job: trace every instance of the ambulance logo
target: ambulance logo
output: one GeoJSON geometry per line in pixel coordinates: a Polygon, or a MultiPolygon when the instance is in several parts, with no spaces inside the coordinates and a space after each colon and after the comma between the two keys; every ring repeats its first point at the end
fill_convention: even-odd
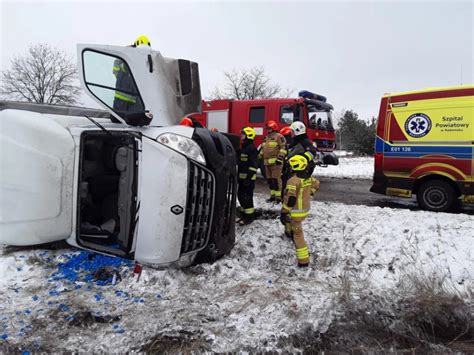
{"type": "Polygon", "coordinates": [[[431,129],[432,125],[430,118],[426,115],[422,113],[415,113],[409,117],[406,121],[405,126],[405,130],[410,137],[419,138],[423,137],[428,134],[431,129]]]}

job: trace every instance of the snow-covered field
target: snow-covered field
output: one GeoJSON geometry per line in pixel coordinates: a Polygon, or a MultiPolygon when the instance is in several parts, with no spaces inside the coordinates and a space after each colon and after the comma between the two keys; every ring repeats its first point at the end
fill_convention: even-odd
{"type": "Polygon", "coordinates": [[[342,178],[359,179],[372,179],[373,175],[374,167],[374,157],[359,157],[343,156],[339,158],[339,165],[336,166],[330,165],[326,167],[317,167],[314,174],[315,176],[328,177],[342,178]]]}
{"type": "MultiPolygon", "coordinates": [[[[185,351],[196,349],[223,352],[241,350],[255,351],[276,350],[296,351],[295,344],[284,340],[291,335],[305,333],[309,328],[316,334],[325,332],[340,312],[340,299],[344,295],[356,298],[368,293],[396,299],[400,286],[409,275],[434,276],[448,284],[465,300],[472,294],[474,266],[473,249],[473,217],[465,214],[450,214],[316,202],[312,207],[312,214],[304,223],[304,229],[312,254],[311,266],[307,269],[297,269],[292,242],[284,237],[277,207],[264,202],[260,195],[255,204],[260,207],[260,218],[251,225],[237,228],[236,246],[229,255],[211,265],[205,264],[181,270],[156,270],[145,268],[139,280],[134,277],[131,265],[123,263],[112,267],[120,275],[114,284],[98,285],[80,271],[78,277],[57,273],[59,264],[83,254],[74,249],[56,250],[28,249],[5,253],[0,260],[0,351],[10,352],[19,350],[55,352],[71,351],[78,352],[123,352],[137,350],[185,351]]],[[[95,258],[92,253],[85,261],[93,263],[95,258]]]]}

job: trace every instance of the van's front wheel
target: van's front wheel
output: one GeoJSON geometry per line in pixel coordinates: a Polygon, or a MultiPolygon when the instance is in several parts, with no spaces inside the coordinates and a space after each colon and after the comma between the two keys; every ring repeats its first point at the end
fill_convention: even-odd
{"type": "Polygon", "coordinates": [[[454,207],[456,200],[456,195],[454,190],[452,186],[448,183],[444,181],[440,180],[430,180],[423,183],[418,190],[417,195],[417,199],[419,204],[422,208],[430,211],[441,212],[445,212],[450,211],[454,207]]]}

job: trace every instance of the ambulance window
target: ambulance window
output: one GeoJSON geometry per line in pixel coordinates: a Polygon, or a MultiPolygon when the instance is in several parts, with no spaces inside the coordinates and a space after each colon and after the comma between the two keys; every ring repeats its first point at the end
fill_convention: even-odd
{"type": "Polygon", "coordinates": [[[90,50],[86,50],[82,53],[83,59],[83,70],[84,80],[87,88],[94,96],[111,109],[119,113],[144,112],[145,108],[141,97],[131,71],[126,61],[121,58],[107,54],[90,50]]]}
{"type": "Polygon", "coordinates": [[[265,107],[251,107],[250,109],[249,122],[252,123],[263,123],[265,120],[265,107]]]}

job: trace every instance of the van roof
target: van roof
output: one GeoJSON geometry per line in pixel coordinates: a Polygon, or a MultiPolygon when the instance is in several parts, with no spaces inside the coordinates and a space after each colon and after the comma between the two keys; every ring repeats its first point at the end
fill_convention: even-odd
{"type": "Polygon", "coordinates": [[[466,89],[474,89],[474,85],[459,85],[461,86],[440,87],[427,88],[411,91],[402,92],[390,93],[385,93],[383,96],[384,98],[389,97],[405,95],[433,92],[450,91],[466,89]]]}

